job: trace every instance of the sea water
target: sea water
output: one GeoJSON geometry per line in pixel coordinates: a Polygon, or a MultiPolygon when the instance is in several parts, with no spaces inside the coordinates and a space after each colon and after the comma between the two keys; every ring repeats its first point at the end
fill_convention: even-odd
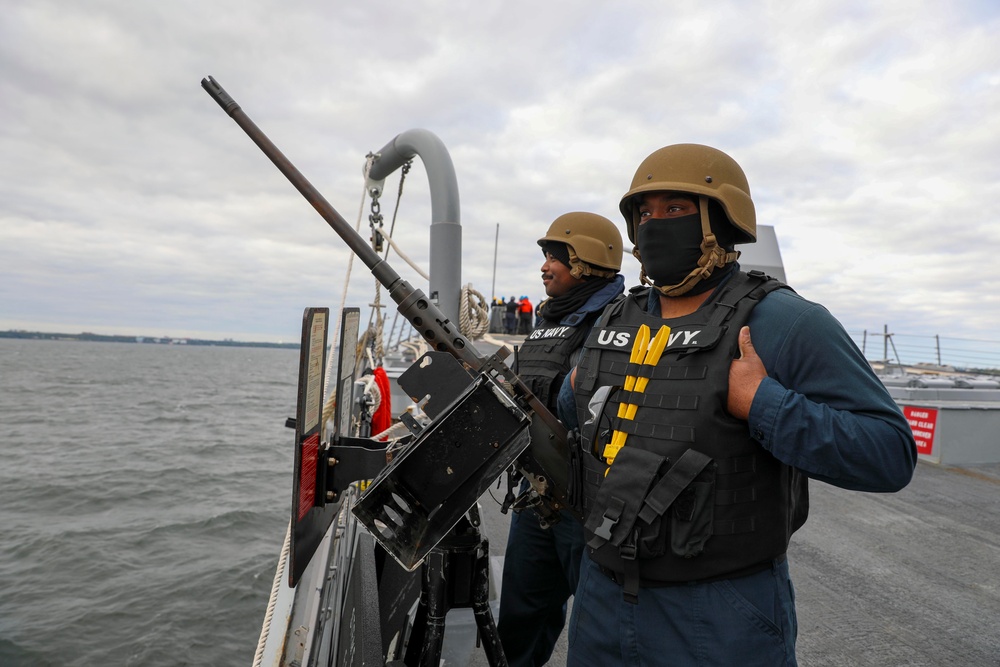
{"type": "Polygon", "coordinates": [[[283,426],[295,410],[298,351],[283,349],[0,339],[0,665],[103,665],[249,665],[252,660],[290,510],[293,432],[283,426]]]}

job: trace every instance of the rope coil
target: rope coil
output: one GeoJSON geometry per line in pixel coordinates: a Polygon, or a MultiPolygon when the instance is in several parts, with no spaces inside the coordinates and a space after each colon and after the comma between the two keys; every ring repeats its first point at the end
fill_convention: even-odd
{"type": "Polygon", "coordinates": [[[462,290],[459,308],[459,328],[463,335],[471,339],[481,338],[489,329],[489,304],[483,295],[474,289],[471,283],[464,286],[462,290]]]}

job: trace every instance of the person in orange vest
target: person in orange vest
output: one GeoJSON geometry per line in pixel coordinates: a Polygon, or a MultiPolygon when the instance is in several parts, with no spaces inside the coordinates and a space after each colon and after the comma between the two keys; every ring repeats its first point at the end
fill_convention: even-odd
{"type": "Polygon", "coordinates": [[[530,333],[532,329],[532,317],[534,309],[533,305],[527,296],[521,296],[518,314],[518,323],[519,321],[518,332],[519,335],[526,335],[530,333]]]}

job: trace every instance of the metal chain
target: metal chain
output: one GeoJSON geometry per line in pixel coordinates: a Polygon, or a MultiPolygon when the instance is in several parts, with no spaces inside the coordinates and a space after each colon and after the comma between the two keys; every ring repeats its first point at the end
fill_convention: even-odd
{"type": "Polygon", "coordinates": [[[371,188],[371,212],[369,216],[369,222],[371,230],[371,241],[373,249],[378,253],[382,251],[384,242],[381,232],[383,225],[383,218],[380,211],[380,206],[379,199],[381,192],[376,188],[371,188]]]}
{"type": "MultiPolygon", "coordinates": [[[[384,352],[384,341],[383,336],[384,318],[382,313],[381,294],[381,285],[376,279],[374,299],[372,305],[369,326],[374,332],[374,339],[372,343],[374,358],[381,364],[384,352]]],[[[371,239],[373,249],[377,252],[385,251],[384,258],[388,258],[389,251],[392,246],[384,247],[383,220],[380,209],[381,188],[371,188],[369,193],[372,198],[369,221],[372,232],[371,239]]],[[[398,213],[404,182],[412,166],[412,160],[408,160],[402,167],[395,207],[390,227],[389,238],[393,235],[398,213]]]]}

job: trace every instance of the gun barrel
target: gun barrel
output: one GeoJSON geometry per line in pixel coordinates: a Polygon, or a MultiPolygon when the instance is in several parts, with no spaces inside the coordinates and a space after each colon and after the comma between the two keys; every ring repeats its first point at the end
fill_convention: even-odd
{"type": "Polygon", "coordinates": [[[385,287],[403,315],[434,349],[449,352],[477,371],[485,361],[475,348],[460,332],[456,324],[451,323],[433,302],[403,279],[346,221],[250,118],[212,76],[202,79],[201,85],[233,119],[351,249],[368,267],[376,279],[385,287]]]}
{"type": "MultiPolygon", "coordinates": [[[[355,253],[374,273],[379,265],[385,263],[363,238],[355,232],[347,222],[249,117],[213,77],[210,76],[202,80],[201,85],[249,136],[265,154],[348,245],[355,253]]],[[[380,269],[390,283],[400,278],[395,271],[388,267],[380,269]]],[[[390,285],[377,276],[386,287],[390,285]]]]}

